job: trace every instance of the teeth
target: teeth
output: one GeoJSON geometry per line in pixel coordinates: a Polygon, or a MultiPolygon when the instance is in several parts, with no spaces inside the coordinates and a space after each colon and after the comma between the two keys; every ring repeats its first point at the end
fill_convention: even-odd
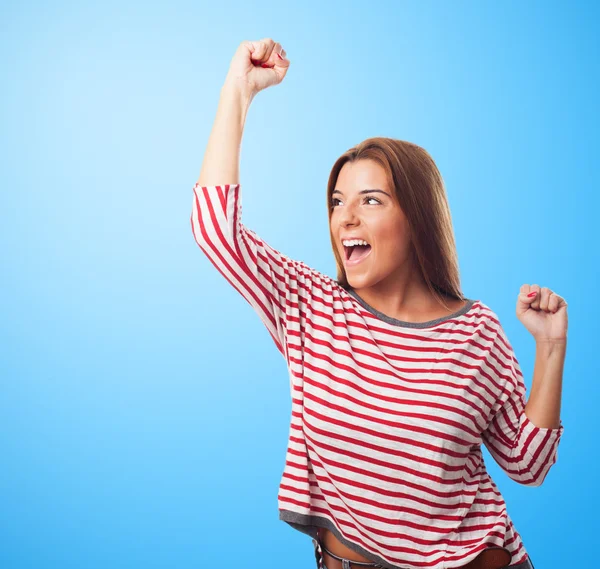
{"type": "Polygon", "coordinates": [[[343,240],[342,243],[344,246],[348,246],[348,247],[352,246],[361,245],[369,245],[366,241],[359,239],[354,239],[352,240],[343,240]]]}

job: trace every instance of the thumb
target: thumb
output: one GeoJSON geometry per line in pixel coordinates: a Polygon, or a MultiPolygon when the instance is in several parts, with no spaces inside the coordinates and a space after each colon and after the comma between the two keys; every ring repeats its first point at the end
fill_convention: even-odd
{"type": "Polygon", "coordinates": [[[529,292],[520,292],[518,296],[517,308],[517,312],[523,312],[530,308],[530,305],[536,300],[537,296],[537,291],[531,291],[529,292]]]}

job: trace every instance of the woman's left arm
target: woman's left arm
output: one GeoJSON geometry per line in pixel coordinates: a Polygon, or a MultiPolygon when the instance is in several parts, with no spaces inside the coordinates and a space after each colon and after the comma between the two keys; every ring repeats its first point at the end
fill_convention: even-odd
{"type": "Polygon", "coordinates": [[[525,412],[530,421],[536,426],[546,428],[559,428],[560,418],[563,373],[566,354],[568,320],[566,301],[546,287],[525,284],[521,287],[517,305],[517,316],[534,338],[536,342],[536,354],[533,381],[525,412]]]}
{"type": "Polygon", "coordinates": [[[558,428],[560,424],[560,417],[562,390],[562,383],[564,364],[566,353],[566,341],[550,341],[546,340],[536,342],[536,357],[532,384],[529,397],[525,409],[526,415],[536,426],[546,428],[558,428]]]}

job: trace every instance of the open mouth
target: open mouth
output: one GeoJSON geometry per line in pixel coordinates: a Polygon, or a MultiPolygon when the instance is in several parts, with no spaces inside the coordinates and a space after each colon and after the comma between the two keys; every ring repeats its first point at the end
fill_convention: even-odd
{"type": "Polygon", "coordinates": [[[370,245],[366,245],[345,246],[344,244],[345,260],[352,263],[360,261],[370,253],[371,249],[370,245]]]}

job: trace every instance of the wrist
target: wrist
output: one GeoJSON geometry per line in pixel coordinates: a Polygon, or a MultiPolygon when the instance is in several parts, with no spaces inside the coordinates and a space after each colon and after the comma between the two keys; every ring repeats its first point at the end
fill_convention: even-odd
{"type": "Polygon", "coordinates": [[[566,336],[561,338],[541,338],[534,340],[536,341],[536,345],[551,345],[562,346],[560,345],[566,346],[567,342],[566,336]]]}
{"type": "Polygon", "coordinates": [[[255,96],[255,91],[245,78],[241,77],[233,76],[228,75],[221,89],[221,95],[228,96],[232,96],[241,100],[249,104],[255,96]]]}
{"type": "Polygon", "coordinates": [[[555,357],[564,358],[566,354],[566,340],[562,339],[541,339],[536,341],[536,354],[546,358],[551,357],[555,357]]]}

